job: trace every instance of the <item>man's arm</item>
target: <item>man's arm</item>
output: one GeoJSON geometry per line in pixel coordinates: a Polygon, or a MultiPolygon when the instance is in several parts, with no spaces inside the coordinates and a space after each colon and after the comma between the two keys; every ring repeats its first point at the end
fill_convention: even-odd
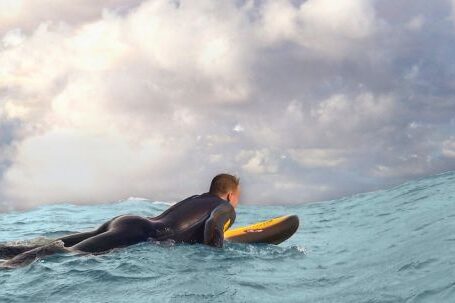
{"type": "Polygon", "coordinates": [[[204,244],[217,247],[223,247],[224,236],[224,232],[234,223],[236,215],[233,207],[228,203],[223,203],[213,210],[210,216],[207,220],[205,224],[204,233],[204,244]]]}

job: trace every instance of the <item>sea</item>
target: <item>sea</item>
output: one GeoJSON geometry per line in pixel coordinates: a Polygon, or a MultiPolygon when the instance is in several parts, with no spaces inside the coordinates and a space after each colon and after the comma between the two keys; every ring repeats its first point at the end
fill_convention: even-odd
{"type": "MultiPolygon", "coordinates": [[[[196,302],[385,302],[455,302],[455,171],[411,181],[395,187],[373,192],[364,193],[329,201],[288,205],[238,205],[237,219],[233,227],[245,225],[282,215],[294,214],[300,217],[300,227],[294,236],[279,245],[262,245],[226,243],[222,249],[198,245],[148,242],[115,250],[103,255],[86,255],[62,254],[46,257],[24,267],[13,269],[0,269],[0,302],[196,302]]],[[[43,206],[24,212],[0,213],[0,243],[8,245],[46,243],[51,239],[74,232],[91,230],[111,218],[120,214],[157,215],[169,207],[169,203],[130,198],[123,201],[94,205],[59,204],[43,206]]]]}

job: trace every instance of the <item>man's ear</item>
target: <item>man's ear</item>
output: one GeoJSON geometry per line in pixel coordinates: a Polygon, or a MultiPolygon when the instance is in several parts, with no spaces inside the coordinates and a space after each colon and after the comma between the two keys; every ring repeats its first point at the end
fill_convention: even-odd
{"type": "Polygon", "coordinates": [[[229,201],[231,201],[232,192],[228,192],[227,196],[226,197],[227,201],[231,202],[229,201]]]}

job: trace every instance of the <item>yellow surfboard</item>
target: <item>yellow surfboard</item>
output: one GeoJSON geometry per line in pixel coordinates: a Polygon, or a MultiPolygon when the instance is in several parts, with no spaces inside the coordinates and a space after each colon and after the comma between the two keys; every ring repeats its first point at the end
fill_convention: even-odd
{"type": "Polygon", "coordinates": [[[295,215],[287,215],[270,219],[266,221],[262,221],[254,224],[225,231],[224,236],[225,240],[238,243],[256,243],[277,244],[281,243],[289,238],[297,231],[299,224],[299,218],[295,215]]]}

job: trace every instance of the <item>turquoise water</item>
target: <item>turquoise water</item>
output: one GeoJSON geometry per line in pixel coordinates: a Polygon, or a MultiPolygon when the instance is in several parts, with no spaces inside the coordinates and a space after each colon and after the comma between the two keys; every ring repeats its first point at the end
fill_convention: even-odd
{"type": "MultiPolygon", "coordinates": [[[[296,235],[279,246],[228,244],[222,250],[200,245],[181,245],[144,243],[97,256],[58,255],[49,257],[22,268],[11,270],[0,270],[0,302],[245,302],[455,302],[455,171],[432,177],[410,182],[391,189],[344,198],[338,200],[292,206],[239,206],[235,226],[243,225],[283,214],[296,214],[300,217],[301,225],[296,235]]],[[[135,199],[130,199],[113,204],[80,206],[68,204],[45,206],[26,212],[0,214],[0,243],[20,239],[33,239],[40,236],[57,237],[73,231],[88,230],[119,214],[157,215],[169,206],[164,203],[135,199]]]]}

